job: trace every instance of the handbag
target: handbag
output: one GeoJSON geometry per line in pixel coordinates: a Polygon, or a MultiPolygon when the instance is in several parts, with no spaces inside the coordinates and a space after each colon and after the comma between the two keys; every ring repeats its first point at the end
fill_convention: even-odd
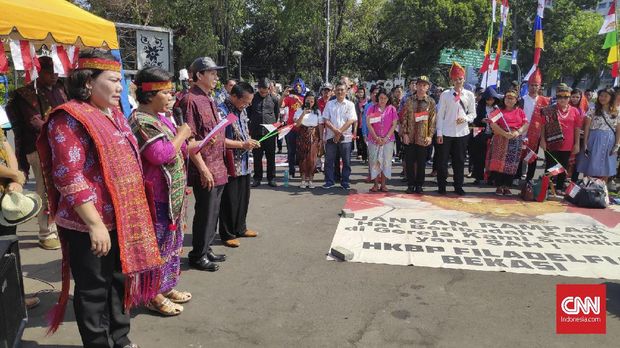
{"type": "Polygon", "coordinates": [[[550,183],[550,178],[546,175],[542,175],[533,186],[533,190],[534,200],[538,202],[542,202],[546,200],[548,195],[548,191],[550,183]]]}
{"type": "Polygon", "coordinates": [[[567,190],[567,194],[566,199],[571,203],[579,207],[603,209],[607,207],[609,200],[606,185],[602,180],[596,179],[591,179],[587,177],[578,183],[576,187],[570,190],[567,190]]]}
{"type": "Polygon", "coordinates": [[[520,196],[523,200],[528,201],[535,201],[534,196],[534,190],[532,181],[528,180],[527,179],[522,185],[520,196]]]}

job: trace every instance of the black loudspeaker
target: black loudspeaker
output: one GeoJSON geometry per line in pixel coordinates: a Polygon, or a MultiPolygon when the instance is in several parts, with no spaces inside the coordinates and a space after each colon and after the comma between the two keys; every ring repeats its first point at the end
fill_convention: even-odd
{"type": "Polygon", "coordinates": [[[27,315],[24,300],[24,290],[20,259],[18,245],[18,238],[14,235],[8,236],[0,236],[0,348],[18,347],[21,341],[23,331],[27,322],[27,315]]]}

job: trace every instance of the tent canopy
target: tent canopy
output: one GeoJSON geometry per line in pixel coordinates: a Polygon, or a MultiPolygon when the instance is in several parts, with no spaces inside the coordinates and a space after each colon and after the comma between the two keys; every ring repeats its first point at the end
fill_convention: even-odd
{"type": "Polygon", "coordinates": [[[65,0],[0,0],[0,7],[2,14],[0,18],[0,36],[7,36],[17,39],[24,39],[44,43],[54,43],[93,47],[106,47],[110,49],[118,49],[119,47],[116,31],[114,23],[94,15],[65,0]]]}

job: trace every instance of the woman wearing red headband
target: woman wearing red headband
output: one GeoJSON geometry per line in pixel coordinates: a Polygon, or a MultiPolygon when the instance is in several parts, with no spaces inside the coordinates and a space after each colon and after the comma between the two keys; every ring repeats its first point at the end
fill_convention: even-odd
{"type": "Polygon", "coordinates": [[[173,94],[173,87],[169,73],[161,68],[149,67],[138,72],[135,77],[136,95],[139,106],[128,120],[137,139],[143,164],[145,180],[148,186],[152,186],[154,193],[155,217],[155,231],[161,257],[164,263],[160,269],[160,293],[146,306],[151,310],[165,316],[179,315],[183,310],[181,303],[186,303],[192,298],[190,293],[173,289],[177,285],[180,272],[180,255],[182,251],[185,220],[186,195],[185,195],[187,176],[185,162],[187,155],[186,139],[191,135],[191,128],[186,124],[175,127],[170,119],[166,117],[173,94]]]}
{"type": "Polygon", "coordinates": [[[73,304],[77,323],[84,347],[138,347],[129,340],[130,321],[129,308],[134,305],[147,302],[159,292],[159,279],[157,270],[162,263],[156,241],[153,221],[149,209],[141,168],[138,144],[118,106],[122,89],[120,65],[109,52],[97,50],[81,52],[76,68],[69,75],[68,88],[71,100],[53,110],[43,128],[37,145],[47,186],[51,216],[58,225],[63,255],[61,296],[51,315],[52,321],[49,331],[54,332],[62,321],[69,293],[69,269],[75,281],[73,304]]]}

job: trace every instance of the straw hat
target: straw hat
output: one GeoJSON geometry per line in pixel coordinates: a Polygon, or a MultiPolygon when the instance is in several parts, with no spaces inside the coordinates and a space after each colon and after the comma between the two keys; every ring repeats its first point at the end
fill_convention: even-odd
{"type": "Polygon", "coordinates": [[[42,203],[40,196],[35,193],[24,194],[16,192],[6,192],[0,199],[0,224],[6,226],[13,226],[24,223],[37,215],[41,209],[42,203]]]}

